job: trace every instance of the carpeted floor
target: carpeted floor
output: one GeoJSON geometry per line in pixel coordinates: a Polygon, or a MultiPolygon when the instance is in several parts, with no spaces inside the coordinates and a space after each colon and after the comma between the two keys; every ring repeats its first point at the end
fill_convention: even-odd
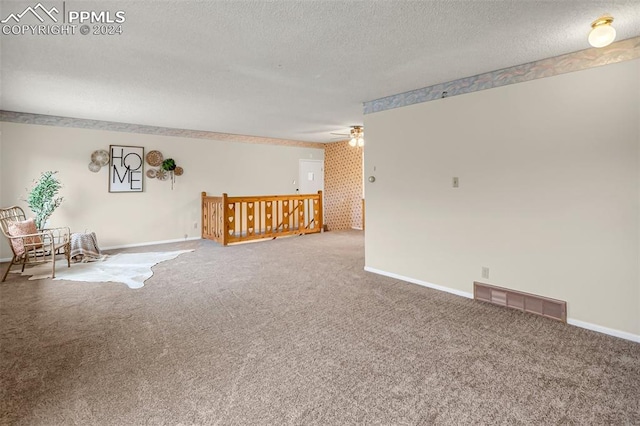
{"type": "Polygon", "coordinates": [[[333,232],[223,248],[208,240],[144,248],[137,251],[197,249],[154,267],[155,274],[141,289],[133,290],[122,284],[41,280],[31,281],[13,274],[0,288],[0,423],[39,425],[68,424],[133,425],[168,424],[527,424],[640,424],[640,345],[589,331],[363,272],[363,234],[356,232],[333,232]]]}

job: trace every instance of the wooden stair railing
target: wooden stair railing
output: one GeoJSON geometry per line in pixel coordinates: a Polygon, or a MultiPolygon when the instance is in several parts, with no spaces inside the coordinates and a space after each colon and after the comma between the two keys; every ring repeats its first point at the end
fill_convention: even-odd
{"type": "Polygon", "coordinates": [[[229,197],[226,193],[221,196],[207,196],[206,192],[202,192],[202,238],[211,239],[223,245],[259,239],[274,238],[287,235],[296,235],[322,232],[322,190],[316,194],[260,196],[251,196],[229,197]]]}

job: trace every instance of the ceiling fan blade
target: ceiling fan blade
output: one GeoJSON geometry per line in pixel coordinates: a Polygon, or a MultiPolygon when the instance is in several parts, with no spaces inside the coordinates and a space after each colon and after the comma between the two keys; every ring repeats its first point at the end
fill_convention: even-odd
{"type": "Polygon", "coordinates": [[[330,132],[330,134],[334,135],[345,136],[349,136],[349,134],[347,133],[340,133],[330,132]]]}

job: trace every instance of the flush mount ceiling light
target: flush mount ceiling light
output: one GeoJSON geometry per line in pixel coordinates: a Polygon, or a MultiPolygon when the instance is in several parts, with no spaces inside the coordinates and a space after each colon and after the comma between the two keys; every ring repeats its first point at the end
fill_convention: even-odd
{"type": "Polygon", "coordinates": [[[616,30],[611,25],[614,19],[613,16],[605,15],[595,20],[591,25],[592,29],[589,34],[588,39],[589,43],[594,47],[599,48],[607,46],[613,42],[616,36],[616,30]]]}
{"type": "Polygon", "coordinates": [[[364,136],[363,127],[361,126],[351,126],[350,134],[350,138],[349,145],[353,147],[357,147],[356,146],[360,147],[364,146],[364,136]]]}

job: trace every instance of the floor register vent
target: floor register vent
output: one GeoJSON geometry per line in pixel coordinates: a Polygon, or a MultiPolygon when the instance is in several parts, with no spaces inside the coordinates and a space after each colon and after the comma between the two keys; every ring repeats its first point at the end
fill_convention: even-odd
{"type": "Polygon", "coordinates": [[[474,282],[474,299],[543,316],[549,318],[561,321],[566,323],[566,302],[541,296],[531,294],[482,283],[474,282]]]}

